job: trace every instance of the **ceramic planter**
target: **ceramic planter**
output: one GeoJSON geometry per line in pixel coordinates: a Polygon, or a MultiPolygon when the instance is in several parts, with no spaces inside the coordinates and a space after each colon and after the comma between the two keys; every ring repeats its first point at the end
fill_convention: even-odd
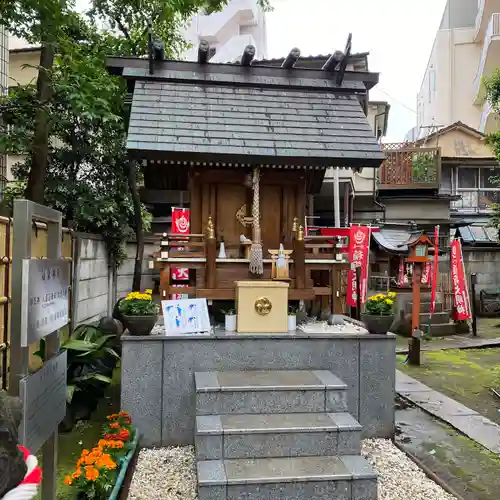
{"type": "Polygon", "coordinates": [[[394,314],[385,316],[379,315],[361,314],[361,320],[365,325],[367,329],[370,334],[387,334],[389,331],[394,321],[394,314]]]}
{"type": "Polygon", "coordinates": [[[125,328],[129,330],[130,335],[142,336],[146,336],[150,334],[157,321],[158,315],[138,316],[133,316],[123,315],[123,321],[125,328]]]}
{"type": "Polygon", "coordinates": [[[229,332],[235,332],[236,330],[237,320],[237,316],[235,315],[225,315],[225,330],[229,332]]]}
{"type": "Polygon", "coordinates": [[[297,319],[296,315],[288,315],[288,331],[295,331],[296,329],[296,319],[297,319]]]}

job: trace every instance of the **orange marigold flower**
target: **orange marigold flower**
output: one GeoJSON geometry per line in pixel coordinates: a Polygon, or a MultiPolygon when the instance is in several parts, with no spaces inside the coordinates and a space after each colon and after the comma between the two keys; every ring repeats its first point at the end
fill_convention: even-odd
{"type": "Polygon", "coordinates": [[[120,414],[120,416],[124,417],[128,417],[129,415],[130,414],[126,411],[121,411],[120,414]]]}
{"type": "Polygon", "coordinates": [[[77,468],[75,472],[72,474],[72,478],[75,479],[77,479],[81,477],[81,469],[79,468],[77,468]]]}
{"type": "Polygon", "coordinates": [[[72,485],[72,480],[70,476],[68,476],[70,475],[66,476],[64,480],[64,484],[70,486],[72,485]]]}
{"type": "Polygon", "coordinates": [[[96,481],[99,476],[99,470],[92,466],[87,466],[85,469],[85,476],[87,480],[92,481],[96,481]]]}
{"type": "Polygon", "coordinates": [[[117,422],[113,422],[109,424],[109,427],[113,429],[118,429],[120,428],[120,424],[117,422]]]}
{"type": "Polygon", "coordinates": [[[89,450],[85,449],[83,449],[81,453],[81,456],[85,456],[89,454],[90,453],[89,450]]]}
{"type": "Polygon", "coordinates": [[[130,436],[130,432],[126,429],[123,429],[119,432],[118,437],[123,440],[128,440],[130,436]]]}

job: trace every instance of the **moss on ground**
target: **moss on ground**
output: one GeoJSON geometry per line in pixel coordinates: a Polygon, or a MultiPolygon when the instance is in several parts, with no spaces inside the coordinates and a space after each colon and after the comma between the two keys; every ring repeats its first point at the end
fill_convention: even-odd
{"type": "Polygon", "coordinates": [[[433,455],[434,459],[440,463],[439,469],[444,468],[456,478],[465,484],[471,490],[477,493],[480,499],[497,497],[500,486],[500,479],[498,472],[500,465],[500,457],[486,449],[467,437],[457,433],[443,423],[438,423],[448,435],[447,439],[436,442],[429,441],[422,443],[423,448],[433,455]]]}
{"type": "Polygon", "coordinates": [[[443,393],[496,422],[500,424],[500,399],[490,392],[490,388],[500,389],[500,348],[489,348],[485,349],[463,350],[445,350],[422,353],[422,365],[418,367],[410,366],[404,363],[406,355],[397,355],[397,367],[401,370],[432,388],[443,393]]]}

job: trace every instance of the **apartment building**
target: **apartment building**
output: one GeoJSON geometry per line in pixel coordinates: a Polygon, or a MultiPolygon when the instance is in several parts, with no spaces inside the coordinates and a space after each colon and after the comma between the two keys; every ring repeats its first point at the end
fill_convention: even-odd
{"type": "Polygon", "coordinates": [[[448,126],[459,121],[483,133],[489,133],[497,129],[497,122],[484,98],[484,77],[490,76],[500,65],[500,0],[448,0],[433,46],[417,98],[417,126],[415,135],[420,138],[442,127],[448,126]]]}
{"type": "Polygon", "coordinates": [[[191,43],[192,47],[183,54],[182,58],[193,61],[197,59],[199,41],[203,39],[210,43],[210,61],[219,63],[234,62],[239,60],[246,45],[253,45],[256,49],[255,59],[267,59],[267,42],[266,19],[265,14],[259,6],[257,0],[232,0],[222,11],[209,15],[196,15],[184,32],[184,38],[191,43]]]}
{"type": "Polygon", "coordinates": [[[500,187],[490,179],[497,175],[498,164],[490,149],[484,144],[485,135],[499,129],[498,118],[485,100],[484,80],[500,67],[500,0],[448,0],[435,39],[417,98],[417,112],[416,127],[408,132],[406,139],[418,148],[435,148],[438,153],[436,161],[436,172],[440,180],[438,193],[443,196],[451,196],[449,211],[451,219],[458,219],[481,225],[487,225],[494,206],[500,199],[500,187]]]}

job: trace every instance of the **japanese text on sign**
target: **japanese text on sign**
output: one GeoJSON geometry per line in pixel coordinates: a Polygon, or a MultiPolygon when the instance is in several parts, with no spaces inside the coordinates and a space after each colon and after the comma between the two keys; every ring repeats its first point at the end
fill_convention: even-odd
{"type": "Polygon", "coordinates": [[[21,340],[23,346],[28,346],[67,324],[69,320],[68,300],[69,280],[70,269],[69,262],[62,260],[53,260],[45,259],[41,260],[25,259],[23,263],[23,307],[21,340]]]}
{"type": "Polygon", "coordinates": [[[451,273],[453,294],[457,320],[467,320],[471,318],[466,280],[462,258],[461,243],[459,239],[451,241],[451,273]]]}
{"type": "Polygon", "coordinates": [[[67,351],[64,351],[57,356],[44,363],[43,367],[35,373],[24,378],[20,382],[20,393],[23,404],[23,420],[21,426],[21,442],[24,446],[29,448],[32,453],[36,453],[56,429],[59,423],[64,419],[66,412],[67,386],[66,382],[67,374],[67,351]]]}
{"type": "Polygon", "coordinates": [[[357,299],[356,271],[357,266],[361,268],[360,287],[360,299],[362,304],[365,302],[368,282],[368,258],[370,238],[371,228],[364,226],[352,226],[350,230],[349,245],[349,259],[351,263],[351,269],[348,273],[348,282],[347,305],[355,307],[357,304],[357,299]]]}

